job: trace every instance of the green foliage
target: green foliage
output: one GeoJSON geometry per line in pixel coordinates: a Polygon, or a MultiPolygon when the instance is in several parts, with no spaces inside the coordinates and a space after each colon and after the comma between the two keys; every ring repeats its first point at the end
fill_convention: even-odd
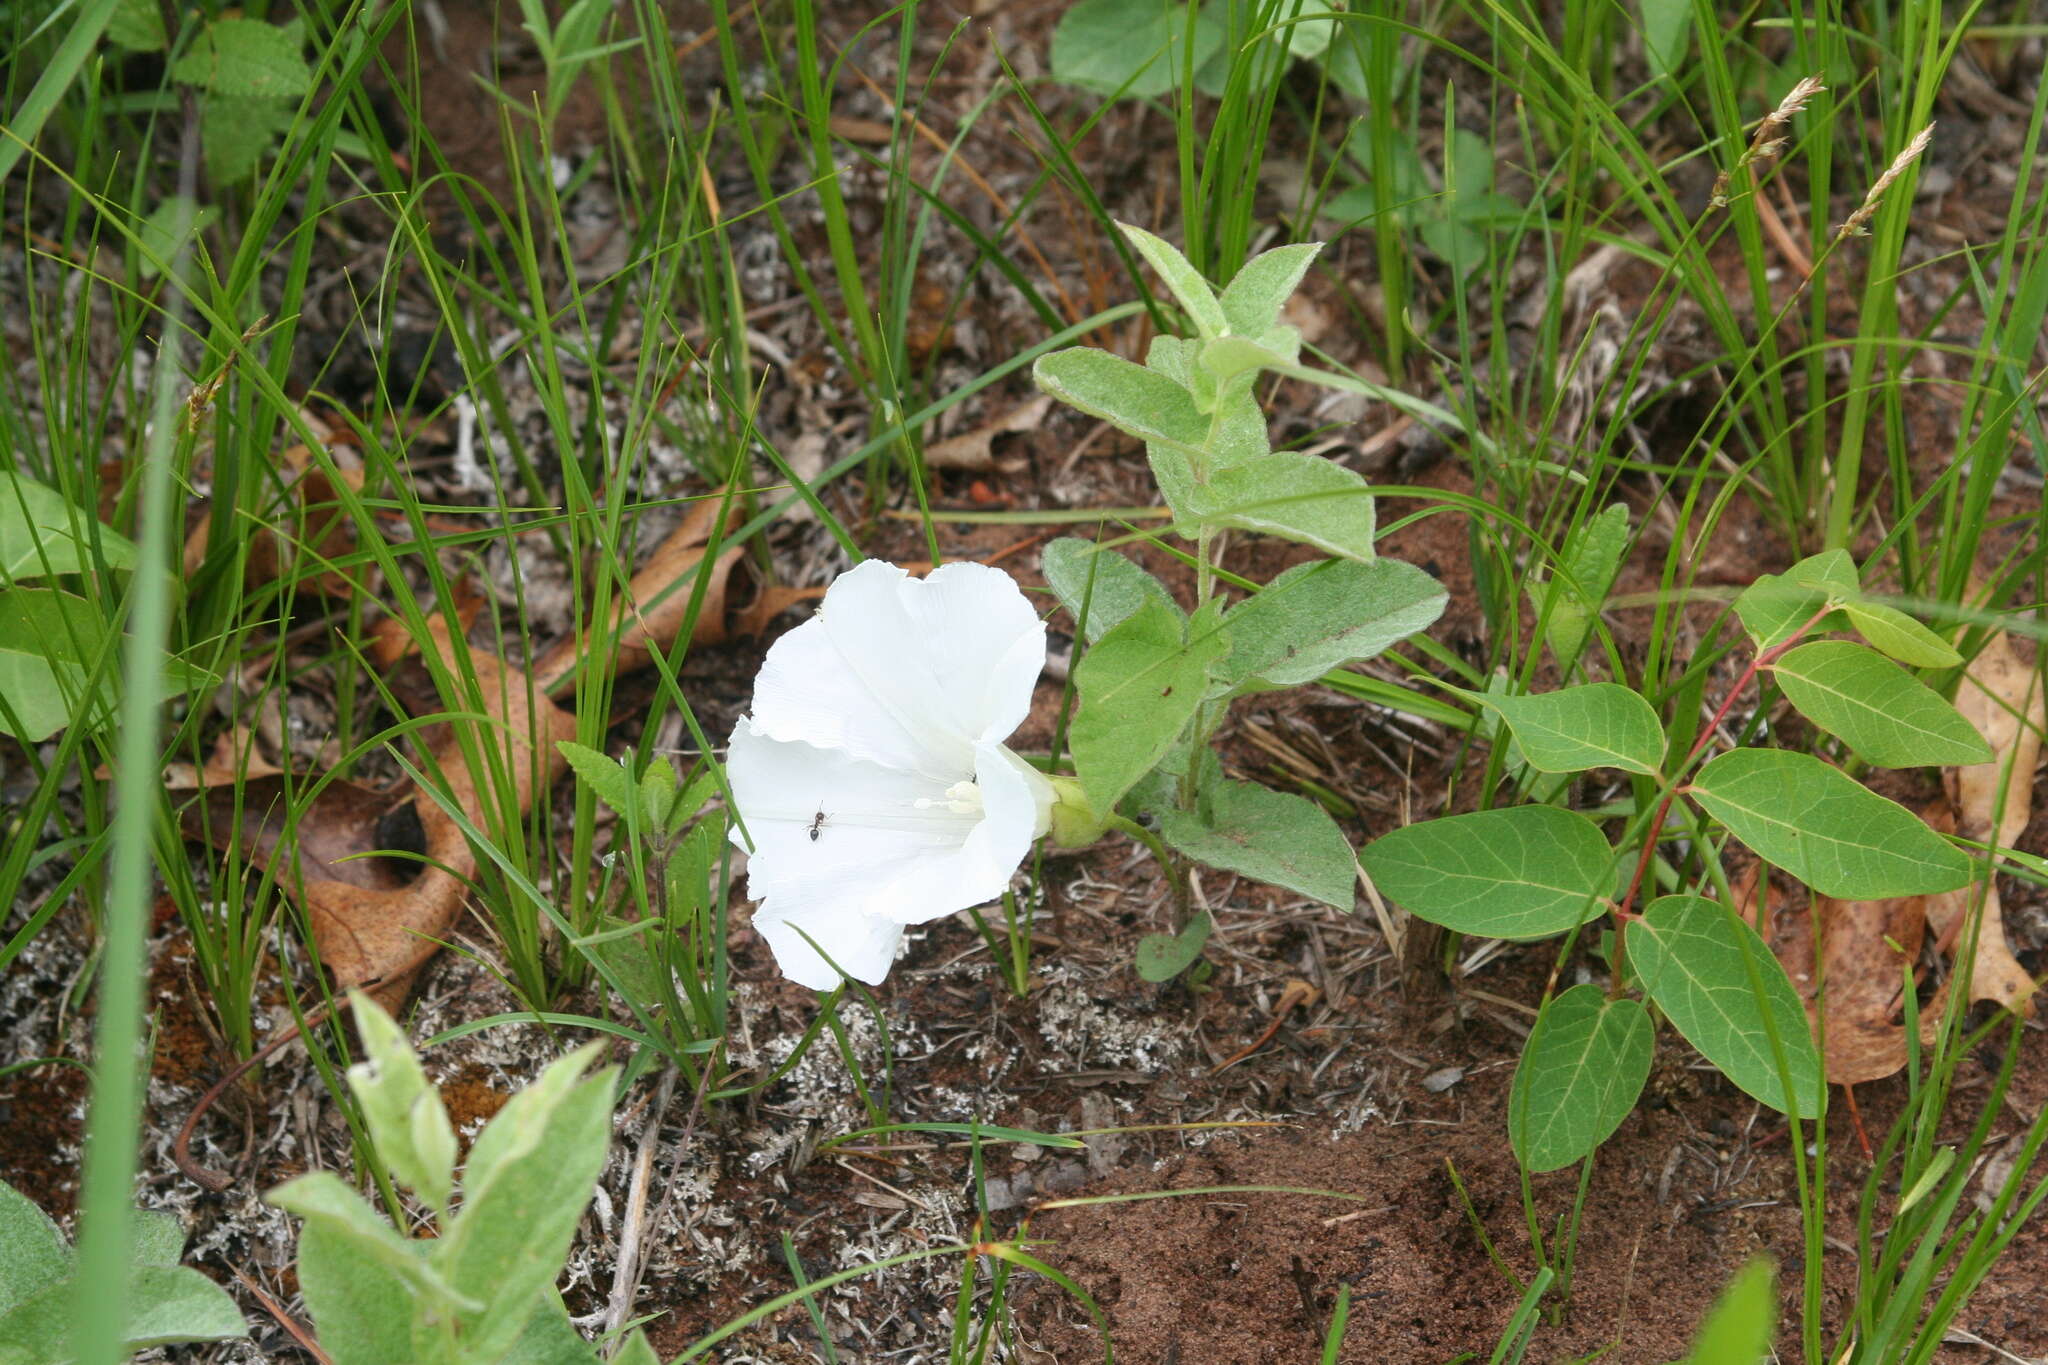
{"type": "Polygon", "coordinates": [[[1368,563],[1329,559],[1290,568],[1226,614],[1223,625],[1230,652],[1217,668],[1217,682],[1234,695],[1310,683],[1344,664],[1371,658],[1435,622],[1448,599],[1441,585],[1417,567],[1397,560],[1376,559],[1368,563]]]}
{"type": "Polygon", "coordinates": [[[101,563],[112,569],[133,569],[137,555],[133,543],[73,507],[59,492],[16,473],[0,472],[0,585],[23,579],[92,572],[101,563]]]}
{"type": "Polygon", "coordinates": [[[1777,682],[1798,709],[1823,730],[1840,738],[1864,761],[1884,767],[1967,765],[1990,762],[1994,756],[1988,744],[1956,708],[1912,676],[1871,649],[1847,641],[1818,641],[1792,649],[1771,665],[1777,682]]]}
{"type": "Polygon", "coordinates": [[[1799,996],[1778,962],[1754,929],[1715,900],[1676,894],[1655,900],[1624,931],[1628,960],[1645,991],[1685,1038],[1737,1085],[1762,1102],[1782,1111],[1790,1109],[1784,1078],[1788,1073],[1798,1116],[1816,1118],[1823,1106],[1822,1067],[1799,996]]]}
{"type": "MultiPolygon", "coordinates": [[[[278,135],[290,127],[297,104],[313,91],[313,70],[305,58],[306,34],[302,18],[279,25],[230,11],[204,20],[168,67],[170,80],[196,89],[201,95],[201,136],[209,175],[217,184],[230,185],[249,180],[278,135]]],[[[106,32],[110,41],[137,52],[159,52],[171,46],[161,8],[144,0],[118,0],[106,32]]],[[[179,209],[190,227],[194,211],[179,209]]]]}
{"type": "MultiPolygon", "coordinates": [[[[0,731],[28,742],[38,742],[70,724],[101,728],[111,719],[118,690],[114,656],[120,644],[101,609],[86,599],[57,589],[18,587],[0,589],[0,731]]],[[[212,686],[217,679],[168,655],[163,661],[161,698],[212,686]]]]}
{"type": "Polygon", "coordinates": [[[1048,543],[1043,553],[1042,568],[1049,586],[1092,644],[1149,602],[1159,603],[1178,616],[1180,611],[1163,584],[1125,557],[1078,538],[1064,537],[1048,543]]]}
{"type": "Polygon", "coordinates": [[[1308,798],[1243,782],[1223,781],[1203,793],[1196,811],[1168,809],[1160,813],[1160,834],[1171,847],[1197,861],[1291,890],[1345,911],[1353,904],[1354,860],[1350,845],[1325,808],[1308,798]]]}
{"type": "Polygon", "coordinates": [[[1561,553],[1559,572],[1548,576],[1537,570],[1530,575],[1529,598],[1543,624],[1545,638],[1561,670],[1569,673],[1585,648],[1598,613],[1612,587],[1631,538],[1627,505],[1618,503],[1573,527],[1561,553]]]}
{"type": "Polygon", "coordinates": [[[1507,938],[1542,938],[1577,926],[1596,910],[1611,875],[1613,853],[1596,826],[1583,816],[1543,804],[1483,811],[1411,824],[1375,840],[1359,855],[1380,892],[1425,919],[1460,932],[1507,938]]]}
{"type": "Polygon", "coordinates": [[[1845,773],[1810,755],[1786,751],[1741,749],[1722,754],[1701,769],[1690,789],[1691,797],[1759,855],[1825,895],[1841,899],[1870,899],[1954,890],[1968,884],[1972,871],[1968,858],[1909,811],[1867,789],[1845,773]]]}
{"type": "Polygon", "coordinates": [[[1546,773],[1573,773],[1606,766],[1650,776],[1660,770],[1665,748],[1665,732],[1654,710],[1638,694],[1616,683],[1597,683],[1541,694],[1507,695],[1464,693],[1471,699],[1499,713],[1512,730],[1523,757],[1531,767],[1546,773]]]}
{"type": "Polygon", "coordinates": [[[1758,1258],[1747,1263],[1717,1300],[1683,1365],[1757,1365],[1768,1358],[1778,1318],[1778,1302],[1774,1287],[1774,1267],[1768,1259],[1758,1258]]]}
{"type": "MultiPolygon", "coordinates": [[[[61,1365],[71,1359],[71,1324],[76,1310],[90,1311],[94,1292],[75,1278],[75,1255],[58,1228],[29,1198],[0,1182],[0,1361],[37,1365],[61,1365]]],[[[176,1217],[163,1211],[136,1212],[126,1320],[119,1337],[124,1354],[170,1344],[219,1341],[246,1336],[246,1326],[230,1295],[199,1271],[178,1265],[184,1238],[176,1217]]]]}
{"type": "Polygon", "coordinates": [[[1151,0],[1082,0],[1064,13],[1051,36],[1050,59],[1054,79],[1105,95],[1153,98],[1175,86],[1188,56],[1183,50],[1192,22],[1192,62],[1198,68],[1209,60],[1223,41],[1223,29],[1204,14],[1190,15],[1187,4],[1161,4],[1151,0]]]}
{"type": "Polygon", "coordinates": [[[1509,1134],[1517,1159],[1533,1172],[1555,1171],[1588,1155],[1611,1135],[1632,1110],[1649,1074],[1654,1048],[1654,1029],[1647,1010],[1633,998],[1608,998],[1597,986],[1585,983],[1546,1001],[1518,1064],[1509,1101],[1509,1134]]]}
{"type": "Polygon", "coordinates": [[[1177,611],[1150,599],[1101,638],[1075,666],[1074,677],[1083,705],[1069,732],[1076,768],[1094,810],[1108,812],[1172,751],[1206,696],[1211,668],[1228,647],[1220,633],[1182,620],[1177,611]]]}
{"type": "MultiPolygon", "coordinates": [[[[554,1286],[609,1146],[613,1069],[586,1073],[603,1045],[591,1043],[558,1059],[489,1121],[470,1150],[459,1195],[450,1184],[455,1145],[445,1111],[398,1026],[365,996],[351,996],[371,1057],[348,1073],[381,1165],[435,1207],[438,1236],[423,1240],[404,1236],[331,1171],[304,1175],[270,1192],[269,1201],[304,1219],[297,1272],[323,1348],[338,1365],[377,1365],[399,1359],[428,1365],[511,1361],[595,1365],[601,1358],[571,1327],[554,1286]]],[[[636,1331],[627,1349],[644,1359],[646,1348],[636,1331]]]]}
{"type": "Polygon", "coordinates": [[[1212,931],[1212,921],[1207,913],[1197,911],[1179,932],[1174,934],[1149,934],[1142,936],[1135,953],[1134,968],[1142,979],[1155,983],[1166,982],[1195,964],[1212,931]]]}
{"type": "Polygon", "coordinates": [[[247,99],[279,99],[301,97],[311,90],[312,73],[303,56],[304,38],[302,25],[296,21],[283,26],[237,15],[223,15],[208,22],[170,69],[172,79],[216,95],[247,99]]]}

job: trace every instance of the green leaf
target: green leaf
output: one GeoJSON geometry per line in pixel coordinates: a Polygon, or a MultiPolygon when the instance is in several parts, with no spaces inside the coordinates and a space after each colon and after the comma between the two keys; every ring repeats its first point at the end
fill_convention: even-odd
{"type": "Polygon", "coordinates": [[[1231,651],[1218,675],[1231,692],[1275,689],[1311,682],[1343,664],[1373,657],[1394,644],[1427,628],[1440,616],[1448,596],[1442,586],[1421,569],[1399,560],[1377,559],[1365,565],[1351,560],[1325,560],[1297,566],[1279,575],[1260,592],[1231,609],[1223,620],[1231,651]]]}
{"type": "Polygon", "coordinates": [[[218,218],[219,210],[211,205],[203,207],[186,195],[172,195],[159,204],[142,225],[138,244],[139,268],[144,278],[153,278],[169,263],[186,240],[218,218]]]}
{"type": "Polygon", "coordinates": [[[56,1224],[31,1199],[0,1181],[0,1313],[62,1282],[72,1271],[72,1252],[56,1224]]]}
{"type": "Polygon", "coordinates": [[[1908,810],[1872,792],[1837,769],[1810,755],[1773,750],[1741,749],[1720,755],[1701,769],[1689,791],[1696,801],[1760,856],[1825,895],[1844,900],[1876,899],[1953,890],[1969,883],[1971,861],[1908,810]]]}
{"type": "Polygon", "coordinates": [[[613,1067],[581,1076],[604,1046],[592,1042],[555,1061],[535,1082],[513,1096],[478,1136],[465,1167],[461,1211],[429,1253],[429,1259],[460,1292],[484,1304],[464,1325],[464,1347],[474,1358],[488,1359],[514,1341],[559,1273],[609,1147],[613,1067]]]}
{"type": "Polygon", "coordinates": [[[1230,331],[1239,336],[1260,337],[1279,322],[1286,305],[1321,248],[1321,243],[1304,243],[1273,248],[1246,262],[1221,293],[1220,304],[1230,331]]]}
{"type": "Polygon", "coordinates": [[[1955,707],[1898,666],[1872,650],[1846,641],[1820,641],[1796,647],[1773,665],[1777,682],[1801,713],[1826,732],[1840,738],[1864,761],[1884,767],[1968,765],[1990,762],[1994,755],[1985,740],[1955,707]]]}
{"type": "Polygon", "coordinates": [[[1210,482],[1196,484],[1189,492],[1182,520],[1199,525],[1245,529],[1308,544],[1324,552],[1360,562],[1370,562],[1376,557],[1374,501],[1364,480],[1356,473],[1321,457],[1290,451],[1268,453],[1213,471],[1210,482]]]}
{"type": "Polygon", "coordinates": [[[1684,1365],[1761,1365],[1769,1356],[1779,1316],[1772,1263],[1766,1257],[1749,1260],[1717,1301],[1703,1326],[1684,1365]]]}
{"type": "Polygon", "coordinates": [[[1651,72],[1657,76],[1668,76],[1679,72],[1690,42],[1692,22],[1692,0],[1641,0],[1644,47],[1651,72]]]}
{"type": "Polygon", "coordinates": [[[109,569],[133,569],[138,557],[134,544],[74,507],[57,491],[12,472],[0,472],[0,582],[91,571],[97,562],[93,545],[109,569]]]}
{"type": "Polygon", "coordinates": [[[171,79],[199,87],[210,94],[274,100],[304,96],[311,90],[312,73],[302,54],[303,38],[282,27],[251,18],[230,16],[213,19],[195,38],[188,51],[171,66],[171,79]]]}
{"type": "Polygon", "coordinates": [[[1078,774],[1093,808],[1106,813],[1167,754],[1206,696],[1209,670],[1228,647],[1220,631],[1200,629],[1181,620],[1177,611],[1150,599],[1088,649],[1072,672],[1082,703],[1069,733],[1078,774]]]}
{"type": "MultiPolygon", "coordinates": [[[[1781,643],[1830,603],[1838,605],[1857,599],[1861,591],[1854,564],[1845,550],[1833,550],[1801,560],[1782,575],[1763,574],[1737,597],[1734,610],[1760,651],[1781,643]]],[[[1815,633],[1838,629],[1841,614],[1831,612],[1814,625],[1815,633]]]]}
{"type": "Polygon", "coordinates": [[[1115,225],[1145,260],[1152,266],[1204,338],[1217,338],[1227,330],[1224,312],[1214,290],[1178,249],[1149,231],[1131,224],[1119,222],[1115,225]]]}
{"type": "Polygon", "coordinates": [[[1408,825],[1369,844],[1359,856],[1380,892],[1422,918],[1459,932],[1506,938],[1536,938],[1566,931],[1597,912],[1612,881],[1612,851],[1596,825],[1582,815],[1545,805],[1529,805],[1437,819],[1408,825]]]}
{"type": "Polygon", "coordinates": [[[1172,810],[1160,812],[1160,834],[1170,846],[1200,862],[1291,890],[1339,909],[1350,910],[1354,899],[1354,859],[1349,843],[1325,808],[1303,796],[1275,791],[1256,784],[1224,781],[1206,796],[1200,813],[1172,810]]]}
{"type": "Polygon", "coordinates": [[[255,173],[264,155],[272,148],[276,135],[290,125],[291,108],[274,100],[208,92],[201,101],[201,135],[209,175],[220,184],[236,184],[248,180],[255,173]]]}
{"type": "Polygon", "coordinates": [[[1198,461],[1204,458],[1211,423],[1196,407],[1190,391],[1166,375],[1098,349],[1077,346],[1043,356],[1034,363],[1033,376],[1039,387],[1070,406],[1108,421],[1125,432],[1198,461]]]}
{"type": "Polygon", "coordinates": [[[665,758],[656,756],[642,773],[636,792],[646,830],[656,832],[666,831],[675,821],[674,806],[678,797],[677,776],[674,768],[665,758]]]}
{"type": "Polygon", "coordinates": [[[268,1192],[265,1201],[304,1220],[298,1274],[324,1343],[337,1325],[353,1319],[389,1317],[393,1301],[407,1302],[423,1313],[477,1312],[484,1304],[459,1293],[428,1259],[425,1244],[412,1242],[401,1235],[332,1171],[317,1171],[294,1179],[268,1192]],[[325,1239],[320,1266],[308,1266],[311,1238],[325,1239]],[[330,1280],[316,1272],[333,1269],[337,1276],[330,1280]]]}
{"type": "Polygon", "coordinates": [[[1545,773],[1570,773],[1605,767],[1650,775],[1657,772],[1665,754],[1665,733],[1649,703],[1629,688],[1613,683],[1596,683],[1522,696],[1486,694],[1461,690],[1463,695],[1499,713],[1513,731],[1525,762],[1545,773]]]}
{"type": "Polygon", "coordinates": [[[1063,537],[1048,544],[1042,553],[1042,570],[1052,591],[1083,631],[1086,641],[1093,643],[1149,601],[1160,603],[1179,616],[1179,609],[1168,591],[1156,578],[1119,553],[1075,537],[1063,537]]]}
{"type": "MultiPolygon", "coordinates": [[[[107,652],[118,646],[98,608],[82,597],[52,590],[17,587],[0,591],[0,704],[0,730],[28,742],[40,741],[71,723],[102,724],[110,717],[116,692],[116,669],[107,652]],[[97,676],[97,687],[88,696],[88,678],[97,676]]],[[[166,696],[213,685],[217,679],[176,659],[165,658],[163,684],[166,696]]]]}
{"type": "Polygon", "coordinates": [[[380,1006],[360,992],[351,992],[355,1019],[368,1059],[349,1068],[348,1082],[362,1110],[378,1155],[391,1175],[418,1193],[438,1211],[446,1212],[452,1195],[456,1139],[438,1091],[429,1084],[419,1060],[402,1030],[380,1006]]]}
{"type": "Polygon", "coordinates": [[[167,1344],[230,1340],[248,1335],[248,1328],[232,1297],[217,1283],[190,1266],[136,1266],[131,1274],[127,1324],[123,1333],[125,1347],[133,1352],[167,1344]]]}
{"type": "Polygon", "coordinates": [[[639,813],[634,810],[636,789],[626,765],[592,748],[569,741],[557,741],[556,747],[580,781],[590,788],[594,795],[623,820],[635,818],[639,813]]]}
{"type": "Polygon", "coordinates": [[[1136,949],[1134,965],[1141,978],[1149,982],[1164,982],[1180,974],[1198,959],[1213,927],[1208,913],[1198,911],[1178,935],[1149,934],[1142,937],[1136,949]]]}
{"type": "Polygon", "coordinates": [[[1947,668],[1961,665],[1962,659],[1948,641],[1911,616],[1883,604],[1865,601],[1845,603],[1843,611],[1849,623],[1875,648],[1904,664],[1921,668],[1947,668]]]}
{"type": "Polygon", "coordinates": [[[1629,541],[1628,506],[1617,502],[1578,526],[1569,537],[1561,555],[1560,571],[1547,580],[1535,576],[1528,593],[1532,607],[1544,621],[1544,635],[1561,669],[1568,673],[1580,656],[1592,632],[1594,622],[1613,585],[1629,541]],[[1546,600],[1550,613],[1542,617],[1546,600]]]}
{"type": "MultiPolygon", "coordinates": [[[[1187,31],[1188,7],[1184,4],[1163,4],[1158,0],[1083,0],[1066,11],[1053,31],[1049,54],[1052,73],[1056,80],[1106,95],[1122,94],[1131,98],[1155,98],[1177,85],[1185,57],[1181,46],[1187,31]]],[[[1205,15],[1195,17],[1192,63],[1198,69],[1224,40],[1222,30],[1205,15]]]]}
{"type": "MultiPolygon", "coordinates": [[[[549,1285],[537,1299],[518,1338],[504,1355],[493,1361],[490,1365],[603,1365],[603,1360],[572,1324],[559,1293],[549,1285]]],[[[623,1351],[617,1359],[628,1359],[628,1353],[623,1351]]]]}
{"type": "Polygon", "coordinates": [[[1644,1006],[1630,998],[1609,999],[1599,987],[1587,983],[1569,989],[1546,1003],[1528,1040],[1516,1070],[1510,1100],[1510,1140],[1518,1160],[1532,1172],[1541,1173],[1571,1165],[1592,1152],[1611,1135],[1632,1110],[1649,1074],[1654,1048],[1654,1027],[1644,1006]]]}
{"type": "Polygon", "coordinates": [[[1714,900],[1683,895],[1657,898],[1623,931],[1627,962],[1640,985],[1690,1043],[1742,1090],[1775,1110],[1790,1112],[1766,1023],[1766,1013],[1784,1053],[1799,1118],[1818,1118],[1824,1101],[1822,1067],[1801,1000],[1784,971],[1754,929],[1714,900]],[[1761,1001],[1752,982],[1751,969],[1762,989],[1761,1001]]]}
{"type": "Polygon", "coordinates": [[[119,0],[105,31],[105,37],[120,46],[138,52],[160,52],[168,43],[163,18],[163,9],[152,0],[119,0]]]}

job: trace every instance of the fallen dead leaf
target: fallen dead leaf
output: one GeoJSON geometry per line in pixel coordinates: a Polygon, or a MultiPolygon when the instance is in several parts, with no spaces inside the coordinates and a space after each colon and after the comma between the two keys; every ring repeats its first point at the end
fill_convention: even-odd
{"type": "MultiPolygon", "coordinates": [[[[1969,667],[1956,699],[1957,707],[1988,741],[1996,758],[1990,763],[1947,769],[1945,780],[1954,814],[1954,832],[1966,839],[2008,847],[2020,836],[2030,818],[2034,774],[2048,715],[2037,669],[2018,658],[2005,632],[1992,636],[1969,667]]],[[[2036,983],[2012,954],[2006,935],[1995,877],[1954,892],[1928,897],[1927,918],[1945,952],[1964,942],[1981,896],[1981,916],[1970,974],[1970,1001],[1991,1000],[2026,1017],[2033,1013],[2036,983]]]]}
{"type": "Polygon", "coordinates": [[[1040,394],[1024,402],[998,418],[971,431],[928,444],[925,448],[924,461],[928,468],[985,471],[994,467],[993,440],[999,435],[1031,430],[1042,424],[1051,401],[1049,395],[1040,394]]]}

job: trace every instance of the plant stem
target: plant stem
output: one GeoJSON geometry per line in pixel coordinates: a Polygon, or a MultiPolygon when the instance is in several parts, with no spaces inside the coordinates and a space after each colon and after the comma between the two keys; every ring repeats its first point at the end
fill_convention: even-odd
{"type": "Polygon", "coordinates": [[[1174,856],[1157,834],[1135,821],[1123,816],[1113,816],[1109,823],[1111,828],[1119,830],[1146,846],[1167,875],[1176,906],[1176,929],[1184,928],[1192,917],[1192,892],[1186,869],[1174,856]]]}

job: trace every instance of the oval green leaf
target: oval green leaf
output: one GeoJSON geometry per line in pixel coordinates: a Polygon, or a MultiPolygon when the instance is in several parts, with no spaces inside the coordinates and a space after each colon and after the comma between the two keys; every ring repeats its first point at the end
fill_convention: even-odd
{"type": "Polygon", "coordinates": [[[1628,688],[1614,683],[1598,683],[1520,696],[1464,693],[1468,697],[1498,712],[1512,729],[1523,756],[1530,766],[1545,773],[1571,773],[1606,767],[1650,775],[1657,773],[1665,751],[1665,730],[1647,701],[1628,688]]]}
{"type": "Polygon", "coordinates": [[[1781,966],[1752,927],[1714,901],[1694,896],[1666,896],[1652,902],[1625,930],[1626,961],[1643,988],[1689,1042],[1743,1091],[1780,1112],[1789,1112],[1784,1077],[1789,1075],[1800,1118],[1818,1117],[1823,1101],[1822,1068],[1801,1000],[1781,966]],[[1787,1063],[1781,1075],[1772,1031],[1787,1063]]]}
{"type": "Polygon", "coordinates": [[[1291,568],[1225,615],[1224,627],[1231,651],[1218,671],[1219,679],[1233,691],[1261,690],[1310,683],[1340,665],[1372,657],[1436,622],[1447,600],[1445,588],[1423,570],[1399,560],[1378,559],[1367,565],[1350,560],[1326,560],[1291,568]]]}
{"type": "Polygon", "coordinates": [[[1834,767],[1810,755],[1774,750],[1742,749],[1725,753],[1703,767],[1689,790],[1694,799],[1756,853],[1823,894],[1842,900],[1864,900],[1955,890],[1967,884],[1972,874],[1970,859],[1906,809],[1874,793],[1834,767]]]}
{"type": "Polygon", "coordinates": [[[1349,842],[1325,808],[1304,796],[1272,790],[1252,783],[1223,781],[1205,795],[1201,812],[1160,811],[1160,834],[1171,847],[1203,863],[1291,890],[1344,911],[1353,908],[1355,885],[1354,858],[1349,842]]]}
{"type": "Polygon", "coordinates": [[[1609,999],[1599,987],[1589,984],[1574,987],[1547,1002],[1528,1041],[1515,1074],[1510,1101],[1510,1140],[1518,1160],[1534,1173],[1556,1170],[1582,1159],[1608,1138],[1633,1108],[1649,1075],[1654,1047],[1654,1029],[1646,1008],[1631,998],[1609,999]]]}
{"type": "Polygon", "coordinates": [[[1540,938],[1568,930],[1596,911],[1612,880],[1612,851],[1597,827],[1584,816],[1546,805],[1532,805],[1443,818],[1409,825],[1372,842],[1360,856],[1379,891],[1421,918],[1459,932],[1506,938],[1540,938]]]}
{"type": "Polygon", "coordinates": [[[1894,608],[1873,602],[1851,602],[1842,609],[1850,624],[1876,649],[1907,665],[1926,668],[1946,668],[1960,665],[1961,657],[1947,641],[1919,621],[1894,608]]]}
{"type": "Polygon", "coordinates": [[[1971,765],[1992,761],[1993,753],[1984,739],[1951,703],[1875,651],[1847,641],[1821,641],[1794,648],[1773,666],[1778,683],[1802,714],[1825,731],[1843,740],[1862,760],[1883,767],[1971,765]]]}

